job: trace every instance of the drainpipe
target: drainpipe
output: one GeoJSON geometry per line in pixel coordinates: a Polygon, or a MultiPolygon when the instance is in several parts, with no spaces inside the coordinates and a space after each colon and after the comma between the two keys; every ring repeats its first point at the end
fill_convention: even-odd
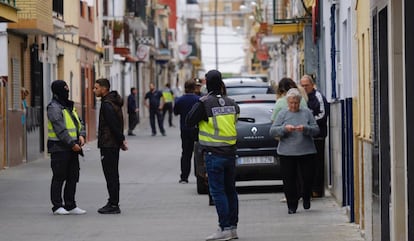
{"type": "Polygon", "coordinates": [[[337,99],[336,86],[336,42],[335,33],[336,29],[335,28],[336,24],[335,17],[336,8],[336,4],[332,4],[331,9],[331,19],[330,17],[331,23],[331,75],[332,89],[331,96],[333,100],[337,99]]]}

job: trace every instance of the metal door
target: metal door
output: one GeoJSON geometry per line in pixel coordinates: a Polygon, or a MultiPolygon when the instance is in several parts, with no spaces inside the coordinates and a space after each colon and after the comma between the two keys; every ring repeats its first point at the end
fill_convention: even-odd
{"type": "Polygon", "coordinates": [[[26,144],[27,146],[27,160],[30,161],[39,159],[43,156],[44,148],[44,117],[43,113],[44,109],[43,100],[43,64],[39,60],[39,48],[37,44],[33,44],[31,48],[30,56],[31,66],[31,104],[27,110],[26,124],[27,140],[26,144]]]}
{"type": "Polygon", "coordinates": [[[389,125],[388,72],[388,30],[387,23],[388,19],[387,12],[387,6],[378,12],[374,9],[372,23],[373,29],[373,78],[374,100],[374,126],[373,139],[374,143],[373,152],[373,219],[373,240],[377,240],[386,241],[390,240],[390,219],[389,215],[390,193],[390,146],[389,125]]]}
{"type": "Polygon", "coordinates": [[[408,240],[414,240],[414,174],[414,148],[412,148],[414,145],[414,126],[411,124],[414,123],[414,98],[413,94],[414,86],[414,71],[413,67],[414,61],[414,33],[410,27],[414,20],[414,16],[412,13],[414,10],[414,2],[412,1],[406,0],[404,4],[405,14],[405,51],[406,91],[406,111],[407,115],[406,119],[407,127],[407,134],[406,132],[407,140],[407,176],[408,204],[408,240]]]}

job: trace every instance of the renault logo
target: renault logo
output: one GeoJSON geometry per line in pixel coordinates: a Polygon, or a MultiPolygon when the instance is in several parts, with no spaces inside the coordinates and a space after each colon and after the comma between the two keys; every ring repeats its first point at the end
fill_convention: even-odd
{"type": "Polygon", "coordinates": [[[254,134],[252,135],[256,135],[257,131],[258,131],[256,127],[252,127],[251,130],[251,132],[254,134]]]}

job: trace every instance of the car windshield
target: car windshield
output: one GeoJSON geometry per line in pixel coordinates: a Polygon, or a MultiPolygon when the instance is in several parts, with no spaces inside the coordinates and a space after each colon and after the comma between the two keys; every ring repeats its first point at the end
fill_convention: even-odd
{"type": "Polygon", "coordinates": [[[259,124],[268,123],[271,121],[271,117],[274,106],[274,102],[261,102],[243,103],[238,103],[240,109],[239,122],[247,122],[259,124]]]}
{"type": "Polygon", "coordinates": [[[256,87],[248,86],[239,86],[235,87],[228,87],[226,88],[227,94],[228,96],[235,95],[254,94],[267,94],[272,93],[272,89],[266,86],[259,86],[261,87],[254,86],[256,87]]]}

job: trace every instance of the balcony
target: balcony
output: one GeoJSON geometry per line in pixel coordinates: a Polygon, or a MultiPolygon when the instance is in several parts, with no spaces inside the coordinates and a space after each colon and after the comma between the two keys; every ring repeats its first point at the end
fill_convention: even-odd
{"type": "Polygon", "coordinates": [[[0,22],[17,22],[18,20],[17,13],[18,9],[16,7],[16,0],[0,0],[0,22]]]}
{"type": "Polygon", "coordinates": [[[64,11],[64,7],[63,0],[53,0],[53,25],[55,34],[57,34],[60,32],[65,31],[64,11]]]}
{"type": "MultiPolygon", "coordinates": [[[[295,23],[306,20],[308,18],[307,13],[308,12],[303,9],[303,4],[299,1],[287,0],[281,1],[283,0],[273,0],[274,22],[276,24],[290,24],[295,23]]],[[[307,8],[309,7],[308,5],[307,8]]]]}
{"type": "MultiPolygon", "coordinates": [[[[54,33],[54,29],[52,4],[52,0],[30,0],[26,1],[15,1],[16,6],[19,10],[17,13],[18,22],[8,24],[8,28],[16,31],[23,34],[41,34],[46,35],[54,33]]],[[[1,1],[5,0],[0,0],[1,1]]]]}
{"type": "MultiPolygon", "coordinates": [[[[308,10],[304,10],[302,3],[296,1],[289,0],[285,1],[277,0],[273,0],[274,6],[274,19],[272,29],[272,34],[277,35],[284,35],[299,34],[303,32],[304,24],[311,21],[311,17],[308,12],[308,10]]],[[[307,6],[310,4],[309,1],[305,1],[306,8],[312,8],[312,6],[307,6]]]]}

